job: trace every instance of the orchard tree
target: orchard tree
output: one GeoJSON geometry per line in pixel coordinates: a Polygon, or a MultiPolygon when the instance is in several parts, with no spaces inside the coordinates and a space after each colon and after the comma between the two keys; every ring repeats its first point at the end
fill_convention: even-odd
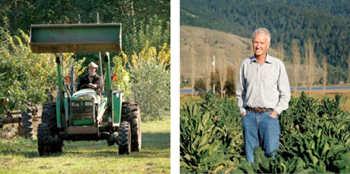
{"type": "MultiPolygon", "coordinates": [[[[143,121],[154,120],[158,120],[163,118],[163,116],[169,116],[170,114],[170,57],[170,49],[165,43],[159,52],[157,52],[155,47],[149,47],[147,43],[146,45],[139,54],[134,53],[131,58],[132,61],[127,62],[126,65],[128,67],[130,75],[132,82],[132,92],[140,106],[140,109],[142,116],[143,121]]],[[[124,61],[131,60],[124,55],[124,61]]]]}
{"type": "MultiPolygon", "coordinates": [[[[3,33],[0,44],[0,115],[3,116],[7,111],[20,109],[23,110],[32,105],[39,104],[46,102],[51,94],[56,95],[57,85],[57,70],[55,60],[55,56],[52,54],[36,54],[32,53],[28,44],[29,37],[21,30],[19,30],[20,36],[10,36],[8,30],[1,28],[0,32],[3,33]]],[[[84,61],[84,59],[77,61],[71,58],[72,54],[63,54],[63,64],[64,68],[63,76],[69,75],[69,70],[72,65],[75,69],[75,74],[80,75],[85,70],[80,66],[84,61]]]]}

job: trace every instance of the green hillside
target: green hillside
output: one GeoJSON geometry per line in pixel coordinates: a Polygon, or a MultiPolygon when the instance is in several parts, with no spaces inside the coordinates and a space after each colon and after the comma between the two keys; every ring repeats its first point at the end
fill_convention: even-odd
{"type": "Polygon", "coordinates": [[[319,65],[323,56],[326,55],[329,66],[328,71],[328,82],[332,84],[337,84],[341,81],[347,81],[348,73],[348,59],[350,44],[350,2],[345,0],[341,1],[318,1],[312,0],[300,1],[296,0],[292,1],[262,0],[245,1],[235,0],[222,0],[218,1],[208,0],[204,1],[196,0],[182,0],[180,5],[181,11],[181,25],[195,26],[212,29],[234,34],[243,37],[251,38],[252,32],[259,27],[265,27],[269,29],[272,35],[272,48],[277,48],[277,43],[282,42],[285,50],[287,61],[291,61],[291,47],[292,39],[296,39],[300,40],[300,49],[303,62],[304,50],[304,44],[310,39],[314,44],[315,52],[319,65]]]}

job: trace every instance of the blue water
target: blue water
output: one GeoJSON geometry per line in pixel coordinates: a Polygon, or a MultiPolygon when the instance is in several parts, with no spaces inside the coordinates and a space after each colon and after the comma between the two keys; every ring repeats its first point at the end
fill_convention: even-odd
{"type": "MultiPolygon", "coordinates": [[[[326,90],[330,90],[345,89],[350,89],[350,87],[326,87],[326,90]]],[[[180,93],[183,94],[189,94],[193,91],[191,89],[180,89],[180,93]]],[[[297,91],[302,91],[309,90],[305,87],[299,87],[298,86],[297,91]]],[[[313,87],[312,90],[323,90],[323,87],[313,87]]],[[[200,93],[205,92],[207,91],[204,90],[200,90],[200,93]]],[[[293,87],[289,89],[291,89],[292,92],[294,89],[293,87]]],[[[195,90],[194,91],[196,93],[199,91],[195,90]]],[[[212,90],[208,91],[211,92],[212,92],[212,90]]]]}

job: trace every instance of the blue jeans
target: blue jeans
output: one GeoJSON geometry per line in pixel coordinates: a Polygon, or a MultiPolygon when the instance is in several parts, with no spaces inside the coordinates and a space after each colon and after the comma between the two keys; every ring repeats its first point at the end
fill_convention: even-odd
{"type": "Polygon", "coordinates": [[[273,153],[272,156],[269,154],[274,150],[279,149],[280,126],[278,121],[278,117],[274,118],[270,117],[271,112],[266,112],[258,113],[251,111],[247,111],[247,114],[243,116],[242,121],[243,132],[245,148],[246,158],[248,162],[254,162],[254,148],[259,146],[259,138],[258,133],[260,136],[263,147],[264,152],[265,150],[265,157],[274,157],[276,153],[273,153]]]}

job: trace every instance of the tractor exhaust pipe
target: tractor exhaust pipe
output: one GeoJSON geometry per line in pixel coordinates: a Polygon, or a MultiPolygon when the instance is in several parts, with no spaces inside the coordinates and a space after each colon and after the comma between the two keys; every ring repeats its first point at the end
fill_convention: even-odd
{"type": "Polygon", "coordinates": [[[71,81],[71,86],[72,96],[75,92],[74,85],[74,68],[72,65],[71,72],[71,78],[70,83],[71,81]]]}

